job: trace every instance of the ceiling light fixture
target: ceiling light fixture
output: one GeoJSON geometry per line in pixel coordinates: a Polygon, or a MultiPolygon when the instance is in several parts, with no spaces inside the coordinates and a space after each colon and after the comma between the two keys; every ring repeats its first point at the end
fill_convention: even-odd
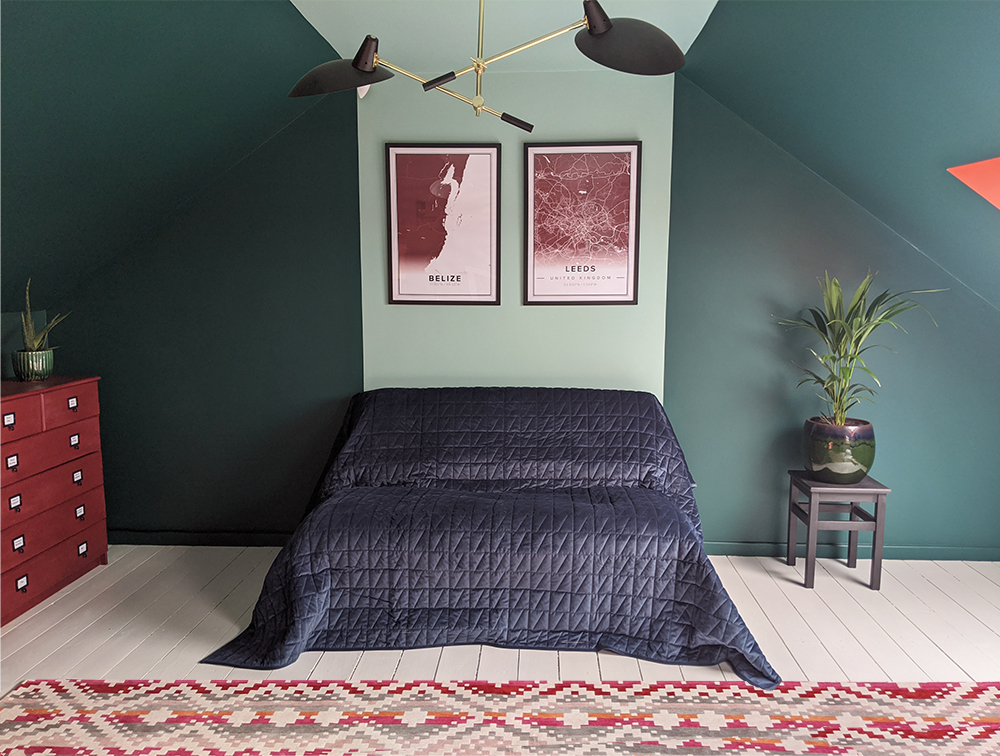
{"type": "Polygon", "coordinates": [[[628,18],[609,19],[597,0],[583,0],[585,17],[575,23],[488,58],[483,57],[484,0],[480,0],[479,10],[478,53],[469,66],[428,80],[390,63],[378,55],[378,39],[368,34],[353,60],[342,59],[321,64],[307,73],[290,92],[289,97],[309,96],[359,88],[391,78],[396,72],[420,82],[425,91],[437,90],[472,106],[477,117],[484,112],[498,117],[505,122],[531,132],[533,125],[509,114],[486,106],[482,93],[482,78],[490,64],[574,30],[579,30],[575,37],[576,47],[587,57],[603,66],[624,72],[642,75],[661,75],[673,73],[684,65],[684,55],[676,43],[656,26],[640,20],[628,18]],[[471,71],[476,73],[476,95],[470,98],[442,86],[471,71]]]}

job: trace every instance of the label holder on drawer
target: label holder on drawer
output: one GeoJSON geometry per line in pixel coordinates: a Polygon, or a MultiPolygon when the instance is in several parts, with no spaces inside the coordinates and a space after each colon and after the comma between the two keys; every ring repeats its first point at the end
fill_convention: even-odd
{"type": "Polygon", "coordinates": [[[14,552],[20,553],[24,554],[25,542],[25,536],[22,534],[12,539],[12,548],[14,552]]]}
{"type": "Polygon", "coordinates": [[[82,521],[85,520],[85,505],[81,504],[75,508],[75,518],[82,521]]]}
{"type": "Polygon", "coordinates": [[[15,587],[17,591],[23,593],[27,593],[28,581],[28,574],[24,574],[16,579],[15,587]]]}
{"type": "Polygon", "coordinates": [[[7,456],[5,461],[7,469],[12,471],[17,472],[19,464],[19,455],[15,454],[7,456]]]}
{"type": "Polygon", "coordinates": [[[17,494],[12,496],[8,498],[9,508],[15,512],[15,513],[19,513],[22,505],[22,499],[21,494],[17,494]]]}
{"type": "Polygon", "coordinates": [[[16,415],[15,411],[10,413],[3,413],[3,426],[6,428],[14,428],[16,421],[16,415]]]}
{"type": "Polygon", "coordinates": [[[78,545],[78,556],[87,557],[88,555],[88,543],[89,542],[85,541],[78,545]]]}
{"type": "Polygon", "coordinates": [[[67,401],[67,408],[74,412],[78,412],[79,405],[78,396],[70,396],[67,401]]]}
{"type": "Polygon", "coordinates": [[[72,479],[75,484],[79,486],[83,486],[83,471],[84,470],[80,469],[73,472],[72,479]]]}

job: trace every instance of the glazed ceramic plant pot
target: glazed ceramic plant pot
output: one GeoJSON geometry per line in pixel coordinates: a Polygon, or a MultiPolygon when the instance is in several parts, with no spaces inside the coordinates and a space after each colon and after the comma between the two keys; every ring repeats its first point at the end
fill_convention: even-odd
{"type": "Polygon", "coordinates": [[[51,376],[53,369],[53,349],[34,351],[16,350],[11,356],[13,372],[20,381],[34,381],[43,380],[51,376]]]}
{"type": "Polygon", "coordinates": [[[862,481],[871,469],[875,456],[875,441],[873,427],[870,422],[847,417],[846,425],[835,425],[823,422],[818,416],[806,421],[804,429],[806,469],[815,480],[836,484],[853,484],[862,481]]]}

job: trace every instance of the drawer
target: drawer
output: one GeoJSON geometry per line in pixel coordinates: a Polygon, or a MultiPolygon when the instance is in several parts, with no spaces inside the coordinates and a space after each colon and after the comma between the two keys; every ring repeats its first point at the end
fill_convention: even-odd
{"type": "Polygon", "coordinates": [[[99,415],[98,389],[96,380],[85,383],[81,383],[45,392],[41,395],[43,420],[45,430],[67,425],[85,418],[99,415]]]}
{"type": "Polygon", "coordinates": [[[42,408],[40,395],[23,395],[5,398],[0,403],[3,422],[0,434],[0,443],[4,444],[42,431],[42,408]]]}
{"type": "Polygon", "coordinates": [[[86,528],[88,524],[105,519],[104,487],[101,486],[25,520],[3,529],[2,536],[3,569],[8,570],[29,560],[86,528]]]}
{"type": "Polygon", "coordinates": [[[102,520],[94,523],[84,530],[21,564],[10,569],[5,569],[0,577],[0,625],[7,622],[80,577],[98,564],[107,563],[107,538],[106,523],[102,520]]]}
{"type": "Polygon", "coordinates": [[[78,422],[4,444],[3,451],[2,485],[6,487],[14,482],[31,476],[85,455],[100,450],[99,418],[95,416],[78,422]]]}
{"type": "Polygon", "coordinates": [[[8,484],[4,482],[0,507],[0,522],[4,531],[21,523],[60,503],[79,496],[86,491],[103,485],[102,456],[99,451],[33,476],[8,484]]]}

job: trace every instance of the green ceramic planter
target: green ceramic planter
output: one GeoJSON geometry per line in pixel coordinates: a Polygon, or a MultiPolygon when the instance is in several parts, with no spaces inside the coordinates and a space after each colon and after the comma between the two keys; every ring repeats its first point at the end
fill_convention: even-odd
{"type": "Polygon", "coordinates": [[[873,427],[870,422],[847,417],[846,425],[833,425],[825,423],[817,416],[806,421],[804,429],[806,469],[815,480],[836,484],[853,484],[862,481],[871,469],[875,455],[875,441],[873,427]]]}
{"type": "Polygon", "coordinates": [[[19,350],[14,352],[11,356],[13,372],[20,381],[34,381],[43,380],[51,376],[53,371],[53,348],[39,351],[29,351],[19,350]]]}

